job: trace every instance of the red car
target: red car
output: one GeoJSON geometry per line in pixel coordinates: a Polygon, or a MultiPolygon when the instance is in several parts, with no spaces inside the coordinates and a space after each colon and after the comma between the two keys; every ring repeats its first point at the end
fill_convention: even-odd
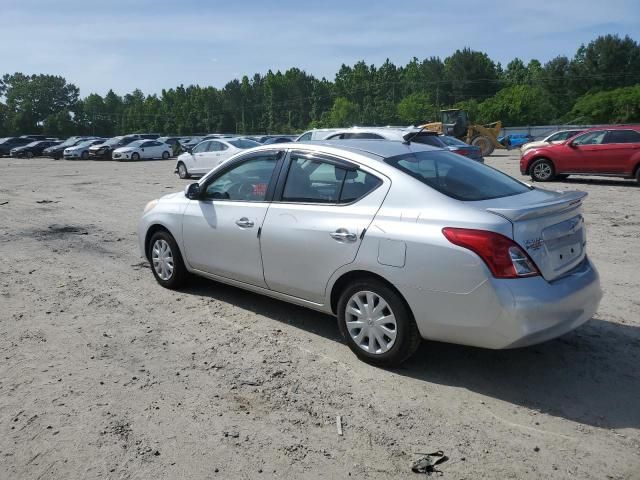
{"type": "Polygon", "coordinates": [[[530,175],[534,181],[544,182],[556,179],[563,179],[571,175],[588,175],[611,176],[626,178],[634,178],[640,184],[640,125],[616,126],[593,128],[571,138],[563,143],[545,146],[528,150],[522,157],[520,161],[520,170],[523,175],[530,175]]]}

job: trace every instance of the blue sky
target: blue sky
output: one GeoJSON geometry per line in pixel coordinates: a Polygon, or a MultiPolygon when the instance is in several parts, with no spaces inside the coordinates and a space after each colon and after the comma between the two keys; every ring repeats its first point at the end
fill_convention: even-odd
{"type": "Polygon", "coordinates": [[[80,87],[83,96],[93,92],[104,94],[111,87],[120,95],[139,87],[146,93],[159,93],[161,89],[190,84],[222,86],[229,80],[258,72],[298,67],[317,76],[332,79],[342,63],[352,64],[361,59],[379,65],[388,57],[397,65],[404,64],[414,57],[445,56],[464,46],[487,52],[491,58],[504,64],[517,55],[526,61],[534,57],[544,62],[560,54],[572,56],[579,45],[605,33],[628,34],[640,41],[640,0],[558,0],[554,2],[519,1],[454,1],[406,0],[402,2],[376,1],[264,1],[140,0],[0,0],[0,72],[47,73],[60,75],[80,87]]]}

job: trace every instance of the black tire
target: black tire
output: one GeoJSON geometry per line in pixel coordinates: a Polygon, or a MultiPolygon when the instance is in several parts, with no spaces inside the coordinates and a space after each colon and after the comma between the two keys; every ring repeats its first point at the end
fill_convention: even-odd
{"type": "Polygon", "coordinates": [[[34,157],[34,153],[30,151],[29,150],[26,154],[27,159],[28,158],[32,158],[34,157]]]}
{"type": "Polygon", "coordinates": [[[545,158],[541,158],[534,161],[531,165],[529,171],[532,180],[539,182],[548,182],[553,180],[556,176],[554,164],[549,160],[545,158]]]}
{"type": "Polygon", "coordinates": [[[399,293],[380,280],[373,278],[358,280],[351,284],[341,293],[337,308],[338,325],[341,333],[350,348],[360,360],[377,366],[388,367],[398,366],[414,354],[421,342],[421,337],[410,310],[399,293]],[[370,353],[361,348],[352,337],[347,328],[347,307],[351,298],[360,292],[372,292],[386,302],[394,316],[396,321],[396,334],[395,341],[390,349],[383,353],[370,353]]]}
{"type": "Polygon", "coordinates": [[[170,157],[170,153],[168,151],[164,151],[162,154],[162,159],[165,160],[169,159],[170,157]]]}
{"type": "Polygon", "coordinates": [[[179,162],[178,165],[177,169],[178,171],[178,175],[180,179],[189,179],[191,176],[188,171],[185,164],[183,162],[179,162]]]}
{"type": "Polygon", "coordinates": [[[636,181],[640,186],[640,167],[639,165],[636,169],[635,176],[636,181]]]}
{"type": "Polygon", "coordinates": [[[89,158],[89,152],[87,151],[83,151],[81,155],[81,159],[84,160],[88,160],[89,158]]]}
{"type": "Polygon", "coordinates": [[[495,148],[491,140],[486,136],[482,135],[478,135],[473,137],[471,141],[471,145],[479,147],[481,150],[483,158],[492,154],[495,148]]]}
{"type": "Polygon", "coordinates": [[[153,275],[158,283],[165,288],[170,289],[178,289],[184,284],[188,276],[188,273],[185,266],[179,249],[174,239],[171,234],[164,230],[160,230],[152,236],[147,247],[147,256],[153,275]],[[162,278],[154,265],[154,261],[152,257],[154,248],[157,242],[167,242],[173,261],[173,270],[168,278],[162,278]]]}
{"type": "Polygon", "coordinates": [[[140,156],[137,152],[133,152],[135,153],[132,153],[131,158],[132,161],[136,161],[140,160],[140,156]]]}

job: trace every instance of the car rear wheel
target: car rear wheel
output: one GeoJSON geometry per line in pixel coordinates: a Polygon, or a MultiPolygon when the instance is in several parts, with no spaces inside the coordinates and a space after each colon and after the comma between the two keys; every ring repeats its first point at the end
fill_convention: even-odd
{"type": "Polygon", "coordinates": [[[162,158],[163,160],[167,160],[170,156],[170,153],[168,151],[164,151],[162,154],[162,158]]]}
{"type": "Polygon", "coordinates": [[[136,161],[138,161],[140,159],[140,155],[136,152],[133,152],[131,156],[131,160],[136,161]]]}
{"type": "Polygon", "coordinates": [[[531,177],[534,181],[543,182],[547,182],[553,180],[555,177],[555,169],[553,164],[550,160],[546,159],[538,159],[531,165],[530,169],[530,173],[531,177]]]}
{"type": "Polygon", "coordinates": [[[190,178],[190,175],[184,163],[180,162],[178,165],[177,169],[178,171],[178,175],[180,179],[186,179],[190,178]]]}
{"type": "Polygon", "coordinates": [[[172,236],[167,231],[157,231],[150,240],[147,254],[153,274],[157,282],[162,286],[169,289],[176,289],[183,285],[187,275],[187,271],[176,243],[172,236]]]}
{"type": "Polygon", "coordinates": [[[391,367],[399,365],[409,358],[417,350],[421,339],[415,322],[408,307],[400,295],[393,289],[381,281],[374,279],[365,279],[357,281],[349,286],[342,292],[337,307],[339,328],[349,347],[361,360],[374,365],[391,367]]]}

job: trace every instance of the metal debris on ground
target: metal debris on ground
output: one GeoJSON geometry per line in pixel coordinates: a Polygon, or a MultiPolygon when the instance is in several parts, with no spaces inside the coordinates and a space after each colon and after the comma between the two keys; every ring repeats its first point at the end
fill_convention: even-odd
{"type": "Polygon", "coordinates": [[[438,451],[431,453],[426,454],[424,453],[416,453],[417,455],[424,455],[413,463],[411,468],[414,473],[423,473],[429,476],[433,473],[437,473],[442,474],[442,472],[434,467],[445,462],[449,459],[442,451],[438,451]]]}
{"type": "Polygon", "coordinates": [[[341,416],[338,415],[336,418],[336,422],[337,430],[338,435],[342,436],[343,435],[342,422],[341,416]]]}

